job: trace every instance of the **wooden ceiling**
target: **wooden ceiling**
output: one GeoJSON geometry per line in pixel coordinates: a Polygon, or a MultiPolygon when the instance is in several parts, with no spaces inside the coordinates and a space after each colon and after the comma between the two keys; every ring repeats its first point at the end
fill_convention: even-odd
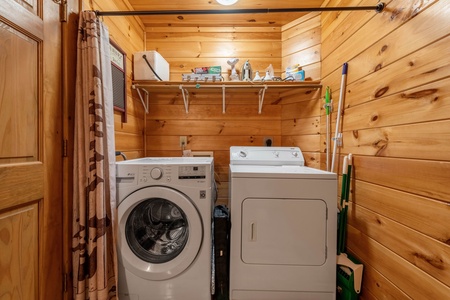
{"type": "MultiPolygon", "coordinates": [[[[227,27],[231,26],[238,27],[280,27],[306,14],[307,12],[284,13],[223,14],[185,14],[163,15],[154,15],[140,16],[143,22],[146,27],[165,27],[169,26],[180,27],[186,26],[213,27],[227,27]]],[[[174,10],[178,11],[191,10],[223,10],[246,9],[273,9],[296,8],[312,8],[321,6],[324,0],[239,0],[235,5],[229,6],[225,6],[221,5],[214,0],[128,0],[135,11],[163,11],[174,10]]]]}

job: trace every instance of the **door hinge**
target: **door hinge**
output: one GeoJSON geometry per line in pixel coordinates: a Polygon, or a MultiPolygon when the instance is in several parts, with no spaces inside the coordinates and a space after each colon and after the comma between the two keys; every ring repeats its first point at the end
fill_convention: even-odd
{"type": "Polygon", "coordinates": [[[68,146],[68,140],[66,139],[64,140],[63,141],[63,157],[67,157],[68,155],[68,148],[67,150],[68,146]]]}
{"type": "Polygon", "coordinates": [[[67,22],[67,0],[53,0],[53,2],[60,5],[60,22],[67,22]]]}

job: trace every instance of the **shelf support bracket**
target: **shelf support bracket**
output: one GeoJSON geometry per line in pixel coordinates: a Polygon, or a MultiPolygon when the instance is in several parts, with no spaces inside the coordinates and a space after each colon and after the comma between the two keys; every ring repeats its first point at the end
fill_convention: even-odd
{"type": "Polygon", "coordinates": [[[149,94],[147,90],[139,88],[134,85],[132,87],[136,90],[138,94],[142,104],[145,110],[146,114],[150,113],[149,112],[149,94]],[[144,98],[142,97],[141,90],[145,93],[145,101],[144,103],[144,98]]]}
{"type": "Polygon", "coordinates": [[[226,86],[224,85],[222,85],[222,104],[223,108],[222,113],[225,114],[226,110],[226,86]]]}
{"type": "Polygon", "coordinates": [[[258,113],[261,114],[262,112],[262,108],[264,100],[265,92],[267,90],[268,86],[267,85],[263,85],[265,86],[259,91],[259,106],[258,113]]]}
{"type": "Polygon", "coordinates": [[[189,110],[189,91],[187,89],[183,88],[183,85],[180,85],[179,88],[181,90],[183,98],[186,114],[188,114],[189,110]]]}

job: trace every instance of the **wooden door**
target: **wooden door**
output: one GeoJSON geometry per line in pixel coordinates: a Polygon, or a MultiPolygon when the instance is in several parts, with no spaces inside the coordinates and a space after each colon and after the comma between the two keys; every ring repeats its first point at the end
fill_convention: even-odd
{"type": "Polygon", "coordinates": [[[36,0],[0,0],[0,7],[0,299],[62,299],[63,282],[62,277],[62,217],[61,162],[62,158],[61,135],[61,75],[59,6],[52,1],[36,0]]]}

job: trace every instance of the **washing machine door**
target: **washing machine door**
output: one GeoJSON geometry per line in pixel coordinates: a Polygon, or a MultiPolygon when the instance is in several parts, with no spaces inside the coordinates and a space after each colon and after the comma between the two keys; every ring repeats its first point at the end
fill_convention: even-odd
{"type": "Polygon", "coordinates": [[[203,238],[203,229],[201,217],[193,202],[184,194],[174,189],[160,186],[154,186],[141,189],[132,193],[121,202],[118,208],[118,258],[125,268],[139,277],[151,280],[165,280],[176,276],[188,268],[199,253],[203,238]]]}

